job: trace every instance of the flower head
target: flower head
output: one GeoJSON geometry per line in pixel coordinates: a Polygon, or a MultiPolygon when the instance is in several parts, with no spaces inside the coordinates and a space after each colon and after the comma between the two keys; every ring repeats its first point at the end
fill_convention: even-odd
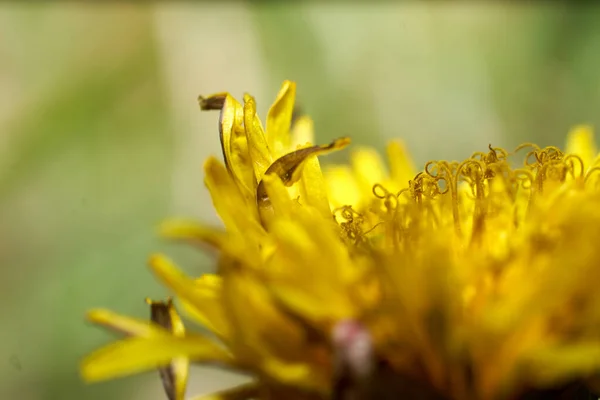
{"type": "Polygon", "coordinates": [[[344,137],[325,145],[313,145],[312,124],[308,117],[293,118],[295,84],[285,82],[268,114],[265,130],[256,114],[254,98],[245,94],[243,106],[226,92],[200,98],[201,109],[220,111],[219,127],[224,161],[210,157],[205,163],[205,180],[224,229],[184,220],[167,220],[160,229],[167,237],[210,246],[217,251],[217,273],[194,278],[183,274],[166,256],[156,255],[149,260],[153,272],[172,291],[185,314],[204,328],[206,333],[192,333],[181,321],[171,302],[151,302],[152,316],[150,323],[99,310],[89,313],[90,320],[128,334],[126,338],[90,355],[82,364],[83,377],[93,382],[159,366],[169,399],[184,399],[188,362],[202,362],[250,373],[254,382],[222,393],[220,398],[349,399],[421,398],[442,399],[525,399],[530,393],[595,384],[595,374],[600,368],[600,297],[594,291],[600,275],[600,249],[593,238],[600,234],[600,192],[597,187],[599,168],[590,128],[581,125],[569,133],[566,150],[525,144],[513,152],[491,146],[461,162],[431,161],[418,173],[400,141],[388,145],[389,174],[376,152],[367,148],[353,151],[350,166],[331,166],[322,171],[317,157],[346,147],[350,141],[344,137]]]}

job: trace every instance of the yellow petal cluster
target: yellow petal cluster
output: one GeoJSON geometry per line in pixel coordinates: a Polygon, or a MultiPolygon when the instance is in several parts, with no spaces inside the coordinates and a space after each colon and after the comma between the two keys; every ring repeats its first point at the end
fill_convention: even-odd
{"type": "Polygon", "coordinates": [[[217,272],[196,277],[185,276],[165,255],[153,255],[150,260],[151,270],[173,293],[186,316],[198,322],[208,333],[198,334],[185,329],[172,303],[150,303],[154,314],[149,323],[100,310],[90,312],[89,320],[125,333],[128,337],[97,351],[83,361],[81,369],[84,379],[94,381],[160,367],[168,398],[183,400],[188,362],[206,363],[251,373],[254,383],[206,398],[325,399],[339,396],[339,358],[331,334],[342,321],[354,321],[365,329],[374,349],[364,354],[376,361],[361,379],[377,383],[384,364],[396,376],[428,387],[442,399],[509,399],[575,382],[593,386],[600,363],[600,296],[596,294],[596,282],[600,281],[600,192],[597,185],[600,168],[590,127],[578,126],[569,133],[565,150],[526,144],[511,152],[491,146],[460,162],[430,161],[418,172],[400,140],[390,143],[387,150],[389,171],[375,150],[360,147],[351,152],[350,165],[331,166],[322,171],[317,157],[344,148],[350,141],[343,137],[327,145],[313,145],[311,119],[294,116],[295,84],[286,80],[269,112],[265,129],[256,114],[255,99],[245,94],[242,105],[226,92],[199,98],[202,110],[220,110],[219,130],[224,161],[211,157],[204,163],[205,182],[224,227],[219,228],[185,220],[170,220],[161,225],[161,233],[167,237],[210,246],[218,251],[217,272]]]}

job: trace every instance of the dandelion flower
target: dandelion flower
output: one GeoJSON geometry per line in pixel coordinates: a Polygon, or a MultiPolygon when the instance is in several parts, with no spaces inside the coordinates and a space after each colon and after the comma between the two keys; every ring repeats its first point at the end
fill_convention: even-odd
{"type": "Polygon", "coordinates": [[[347,137],[325,145],[313,145],[312,122],[306,117],[294,118],[295,83],[285,81],[262,127],[253,98],[246,94],[242,105],[226,92],[199,98],[202,110],[220,110],[219,130],[224,161],[210,157],[204,164],[205,182],[224,227],[215,227],[188,220],[169,220],[160,227],[164,236],[216,249],[216,274],[188,277],[164,255],[152,255],[149,264],[156,277],[172,292],[185,318],[196,321],[203,331],[184,325],[172,301],[152,302],[150,322],[95,309],[88,316],[91,321],[124,333],[127,337],[88,356],[80,366],[84,380],[99,381],[158,367],[169,399],[183,400],[189,362],[202,363],[248,373],[253,378],[251,383],[206,397],[210,399],[475,399],[588,398],[598,385],[600,366],[600,299],[595,290],[600,277],[600,248],[593,237],[600,237],[600,192],[598,188],[598,160],[590,127],[578,126],[568,134],[566,149],[525,144],[512,152],[491,146],[461,162],[429,161],[417,172],[401,141],[391,142],[387,152],[390,173],[374,150],[359,147],[352,152],[350,165],[328,166],[323,172],[317,157],[348,146],[347,137]]]}

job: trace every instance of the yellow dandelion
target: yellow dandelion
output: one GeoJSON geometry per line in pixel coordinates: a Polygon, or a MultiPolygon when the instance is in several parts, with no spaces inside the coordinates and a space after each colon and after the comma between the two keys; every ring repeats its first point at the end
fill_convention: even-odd
{"type": "Polygon", "coordinates": [[[569,133],[566,149],[525,144],[512,152],[491,146],[461,162],[429,161],[419,173],[399,140],[388,146],[389,173],[376,151],[362,147],[352,152],[350,166],[331,166],[322,171],[317,157],[344,148],[350,141],[343,137],[327,145],[313,145],[311,120],[306,117],[293,118],[295,85],[285,81],[262,127],[253,98],[245,94],[243,105],[226,93],[199,98],[202,110],[220,110],[219,127],[224,161],[209,157],[204,166],[206,183],[224,228],[183,220],[169,220],[160,227],[162,235],[217,249],[217,273],[189,278],[163,254],[150,257],[151,270],[171,290],[185,316],[205,328],[202,334],[185,327],[172,301],[151,302],[151,321],[138,320],[103,310],[92,310],[87,317],[93,322],[124,333],[126,337],[88,356],[80,366],[84,380],[98,381],[158,368],[169,400],[184,400],[189,362],[202,363],[251,374],[253,382],[205,397],[209,399],[471,399],[588,398],[598,385],[600,366],[600,296],[596,295],[596,282],[600,280],[600,247],[593,238],[600,234],[599,163],[590,127],[578,126],[569,133]]]}

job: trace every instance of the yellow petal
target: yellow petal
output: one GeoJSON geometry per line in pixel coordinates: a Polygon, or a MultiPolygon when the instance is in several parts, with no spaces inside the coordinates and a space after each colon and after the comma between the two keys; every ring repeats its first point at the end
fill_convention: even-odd
{"type": "Polygon", "coordinates": [[[291,199],[287,189],[279,176],[272,174],[266,174],[258,187],[265,191],[263,196],[257,198],[258,202],[259,211],[263,225],[268,226],[271,220],[276,216],[290,216],[294,208],[297,208],[298,204],[291,199]]]}
{"type": "Polygon", "coordinates": [[[270,260],[269,267],[268,286],[284,304],[313,321],[321,322],[334,319],[353,317],[358,308],[351,300],[351,289],[362,273],[360,267],[351,263],[346,247],[340,240],[334,225],[322,220],[320,216],[312,216],[308,215],[296,216],[295,220],[280,219],[273,221],[271,231],[279,246],[270,260]],[[318,249],[328,249],[322,252],[318,249]],[[315,281],[314,276],[320,276],[315,281]]]}
{"type": "Polygon", "coordinates": [[[219,290],[214,280],[209,279],[205,281],[205,285],[200,284],[191,279],[184,274],[167,258],[161,255],[155,255],[150,258],[149,262],[153,271],[162,282],[178,296],[181,300],[185,302],[187,307],[194,309],[193,315],[201,322],[206,323],[206,327],[220,336],[226,336],[228,328],[225,324],[225,319],[223,316],[216,291],[219,290]]]}
{"type": "Polygon", "coordinates": [[[247,400],[259,397],[260,389],[258,385],[254,383],[249,383],[232,388],[221,391],[217,393],[207,395],[203,395],[195,397],[190,400],[247,400]]]}
{"type": "Polygon", "coordinates": [[[387,172],[380,156],[374,149],[366,148],[358,148],[351,153],[351,163],[358,182],[364,193],[370,193],[373,187],[377,183],[381,183],[387,180],[387,172]]]}
{"type": "Polygon", "coordinates": [[[228,239],[228,235],[221,229],[210,227],[194,221],[182,219],[170,219],[163,222],[159,227],[159,235],[168,239],[183,240],[195,243],[206,243],[218,249],[222,249],[224,246],[228,239]]]}
{"type": "Polygon", "coordinates": [[[391,178],[402,188],[408,187],[408,181],[412,179],[417,174],[413,163],[405,147],[403,142],[399,140],[394,141],[391,141],[387,147],[387,155],[390,165],[390,170],[391,178]]]}
{"type": "Polygon", "coordinates": [[[230,355],[223,349],[207,338],[200,336],[191,336],[180,338],[168,335],[149,337],[132,337],[111,344],[98,350],[87,357],[81,364],[81,372],[84,379],[90,382],[110,379],[127,375],[168,365],[174,359],[184,357],[203,362],[220,362],[227,363],[231,361],[230,355]]]}
{"type": "Polygon", "coordinates": [[[223,302],[232,323],[231,333],[232,337],[231,347],[236,355],[243,359],[267,358],[276,355],[281,358],[295,358],[304,357],[305,353],[301,344],[304,340],[304,333],[297,324],[285,315],[273,302],[270,294],[263,281],[259,280],[257,276],[246,271],[236,271],[223,278],[223,302]]]}
{"type": "Polygon", "coordinates": [[[363,193],[360,188],[350,167],[343,165],[337,166],[329,166],[324,171],[324,175],[327,186],[329,200],[334,208],[350,205],[360,209],[362,201],[363,193]]]}
{"type": "Polygon", "coordinates": [[[173,388],[168,394],[172,394],[175,400],[184,400],[187,388],[187,384],[188,380],[190,362],[188,357],[179,357],[172,360],[170,366],[170,372],[168,376],[174,377],[173,388]]]}
{"type": "Polygon", "coordinates": [[[541,350],[535,351],[525,357],[526,365],[529,367],[528,372],[534,375],[534,379],[541,384],[551,384],[555,382],[565,382],[578,377],[585,376],[589,376],[598,371],[600,367],[600,345],[596,342],[589,342],[587,343],[571,343],[561,346],[555,346],[541,350]]]}
{"type": "Polygon", "coordinates": [[[248,234],[250,238],[258,240],[264,235],[264,231],[258,222],[257,208],[248,204],[245,199],[241,196],[239,191],[228,172],[220,162],[211,156],[205,163],[204,167],[205,171],[205,182],[211,194],[215,208],[223,221],[227,230],[231,232],[242,232],[248,234]]]}
{"type": "Polygon", "coordinates": [[[199,97],[200,106],[202,110],[220,110],[220,140],[225,164],[242,193],[248,199],[252,198],[257,182],[254,177],[252,164],[248,150],[245,131],[243,127],[244,119],[244,111],[242,105],[230,95],[227,93],[220,93],[206,97],[199,97]]]}
{"type": "Polygon", "coordinates": [[[273,156],[271,155],[262,125],[256,113],[256,107],[254,99],[249,95],[244,95],[244,124],[248,146],[248,150],[250,155],[256,180],[260,181],[267,170],[273,161],[273,156]]]}
{"type": "Polygon", "coordinates": [[[331,211],[327,194],[327,186],[323,174],[321,170],[319,161],[317,157],[311,156],[305,161],[300,182],[300,200],[303,205],[308,205],[313,207],[325,218],[331,218],[331,211]]]}
{"type": "Polygon", "coordinates": [[[268,145],[275,157],[281,156],[289,148],[290,142],[290,129],[294,107],[296,91],[296,83],[289,81],[284,81],[275,101],[269,110],[266,124],[268,145]]]}
{"type": "MultiPolygon", "coordinates": [[[[186,357],[179,357],[172,360],[170,364],[159,369],[159,371],[168,399],[183,400],[185,396],[189,371],[189,359],[186,357]]],[[[154,301],[146,299],[151,308],[151,320],[169,331],[176,337],[185,337],[185,328],[183,323],[173,304],[172,299],[170,298],[165,301],[154,301]]]]}
{"type": "MultiPolygon", "coordinates": [[[[255,241],[248,242],[243,236],[232,235],[219,228],[210,227],[197,222],[186,220],[174,220],[166,220],[159,228],[159,232],[161,236],[173,239],[185,240],[198,245],[207,244],[234,259],[244,262],[257,260],[260,256],[255,247],[255,241]],[[255,259],[249,256],[254,254],[255,259]]],[[[252,225],[259,226],[255,221],[246,221],[252,225]]],[[[263,239],[263,251],[267,246],[263,239]]],[[[259,231],[263,232],[262,228],[258,227],[259,231]]],[[[255,235],[254,239],[259,239],[255,235]]]]}
{"type": "Polygon", "coordinates": [[[330,387],[330,377],[328,372],[307,363],[287,363],[273,358],[269,358],[264,361],[262,368],[266,373],[275,378],[279,382],[300,388],[307,389],[310,391],[327,391],[330,387]]]}
{"type": "MultiPolygon", "coordinates": [[[[285,186],[290,186],[295,183],[301,178],[303,163],[311,156],[316,156],[342,149],[347,146],[351,141],[347,138],[340,138],[327,145],[314,146],[303,148],[287,154],[276,160],[267,170],[266,174],[277,174],[285,186]]],[[[257,187],[257,200],[259,209],[263,209],[262,214],[269,213],[268,209],[272,206],[262,180],[257,187]]]]}
{"type": "Polygon", "coordinates": [[[223,308],[222,299],[222,280],[221,276],[213,274],[205,274],[194,281],[199,297],[203,297],[202,307],[199,307],[185,299],[181,298],[180,301],[184,308],[190,315],[194,319],[214,333],[224,341],[229,340],[229,324],[223,308]]]}
{"type": "Polygon", "coordinates": [[[291,131],[291,149],[295,149],[300,146],[313,145],[315,141],[314,136],[314,127],[313,121],[310,117],[306,116],[301,116],[294,122],[291,131]]]}
{"type": "Polygon", "coordinates": [[[87,315],[87,319],[91,322],[108,328],[127,335],[145,337],[158,336],[168,334],[165,330],[149,321],[137,319],[121,315],[105,309],[96,309],[88,311],[87,315]]]}
{"type": "Polygon", "coordinates": [[[592,163],[597,154],[597,150],[592,127],[585,125],[582,125],[572,128],[567,137],[566,153],[570,154],[574,154],[580,157],[584,163],[585,168],[588,169],[592,166],[592,163]]]}

